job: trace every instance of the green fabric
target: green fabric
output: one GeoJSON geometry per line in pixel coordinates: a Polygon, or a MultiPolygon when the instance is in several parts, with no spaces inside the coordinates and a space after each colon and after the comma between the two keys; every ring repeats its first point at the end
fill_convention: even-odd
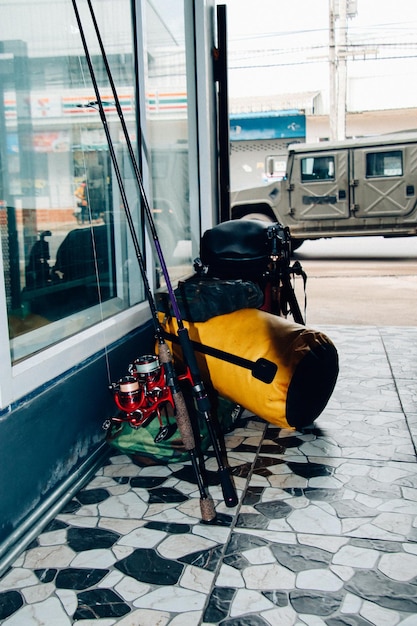
{"type": "MultiPolygon", "coordinates": [[[[165,464],[188,461],[189,457],[188,451],[184,448],[178,428],[169,439],[155,444],[154,438],[158,434],[160,425],[156,416],[147,426],[136,428],[131,427],[129,423],[125,422],[121,424],[113,423],[107,432],[107,442],[119,451],[132,457],[140,464],[165,464]]],[[[235,403],[222,398],[214,398],[213,404],[212,423],[216,428],[216,418],[219,422],[221,431],[226,432],[232,428],[232,413],[235,403]]],[[[190,417],[191,421],[198,419],[198,433],[196,439],[196,444],[200,443],[201,451],[205,453],[211,444],[205,418],[201,415],[197,418],[194,410],[190,417]]],[[[170,417],[170,422],[175,425],[175,417],[170,417]]],[[[165,417],[162,421],[165,425],[165,417]]]]}

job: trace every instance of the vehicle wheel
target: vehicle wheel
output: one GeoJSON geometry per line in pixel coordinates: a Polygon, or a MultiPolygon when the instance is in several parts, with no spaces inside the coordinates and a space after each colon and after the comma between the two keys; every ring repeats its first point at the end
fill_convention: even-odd
{"type": "Polygon", "coordinates": [[[291,251],[293,252],[297,250],[304,242],[304,239],[291,239],[291,251]]]}

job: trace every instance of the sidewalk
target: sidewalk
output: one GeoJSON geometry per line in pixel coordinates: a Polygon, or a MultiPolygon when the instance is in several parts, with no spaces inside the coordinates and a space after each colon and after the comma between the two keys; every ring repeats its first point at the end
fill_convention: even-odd
{"type": "MultiPolygon", "coordinates": [[[[0,580],[0,623],[9,626],[64,626],[75,623],[102,626],[191,626],[217,624],[224,626],[367,626],[417,626],[417,327],[323,326],[322,330],[334,341],[340,357],[340,375],[329,404],[314,425],[303,433],[279,429],[248,415],[226,439],[228,454],[240,500],[236,509],[227,509],[222,502],[219,486],[209,487],[222,523],[214,526],[200,523],[199,496],[188,464],[142,468],[123,455],[115,454],[93,479],[67,506],[0,580]]],[[[209,470],[217,469],[211,457],[206,464],[209,470]]]]}

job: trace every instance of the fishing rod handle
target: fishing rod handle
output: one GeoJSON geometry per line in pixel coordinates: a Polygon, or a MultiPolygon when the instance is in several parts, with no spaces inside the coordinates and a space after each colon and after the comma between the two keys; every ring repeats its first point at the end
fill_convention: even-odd
{"type": "Polygon", "coordinates": [[[167,344],[162,338],[159,338],[159,359],[165,368],[167,381],[171,388],[172,395],[176,413],[175,416],[178,428],[180,432],[185,449],[189,452],[191,462],[196,479],[200,495],[200,509],[202,520],[207,523],[211,523],[215,522],[217,516],[213,500],[205,490],[204,483],[197,461],[195,438],[185,400],[182,392],[177,381],[172,361],[172,356],[167,344]]]}
{"type": "Polygon", "coordinates": [[[231,479],[228,469],[223,463],[219,446],[210,417],[210,401],[205,391],[200,375],[193,347],[186,326],[178,329],[178,335],[184,358],[190,370],[192,379],[193,388],[198,409],[205,416],[206,422],[218,465],[218,474],[220,481],[225,504],[228,507],[233,507],[237,505],[238,499],[235,488],[231,479]]]}

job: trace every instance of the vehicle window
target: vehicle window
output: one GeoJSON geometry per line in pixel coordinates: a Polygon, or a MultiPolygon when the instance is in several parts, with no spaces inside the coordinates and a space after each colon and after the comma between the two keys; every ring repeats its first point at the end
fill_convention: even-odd
{"type": "Polygon", "coordinates": [[[301,181],[304,182],[314,181],[333,180],[335,175],[335,166],[334,157],[330,155],[324,156],[312,156],[301,159],[301,181]]]}
{"type": "Polygon", "coordinates": [[[402,151],[398,150],[393,151],[388,151],[372,153],[366,153],[366,177],[381,177],[400,176],[403,174],[402,151]]]}

